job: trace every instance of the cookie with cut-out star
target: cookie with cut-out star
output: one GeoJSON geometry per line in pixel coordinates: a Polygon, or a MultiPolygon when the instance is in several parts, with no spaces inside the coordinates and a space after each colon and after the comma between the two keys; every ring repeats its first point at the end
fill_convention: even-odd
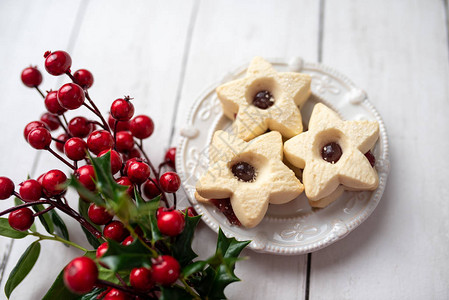
{"type": "Polygon", "coordinates": [[[224,113],[228,118],[234,120],[233,127],[234,131],[239,138],[248,141],[264,133],[269,129],[273,131],[278,131],[286,138],[292,137],[302,132],[303,127],[301,114],[299,109],[309,97],[311,92],[310,87],[311,81],[311,77],[306,74],[291,72],[277,72],[270,63],[260,57],[255,57],[252,61],[248,69],[245,77],[223,84],[216,89],[217,95],[221,102],[224,113]]]}
{"type": "Polygon", "coordinates": [[[306,194],[312,206],[321,207],[326,206],[336,199],[336,195],[341,194],[342,188],[352,190],[373,190],[377,188],[379,181],[378,175],[365,155],[375,144],[379,135],[379,124],[374,121],[344,121],[332,110],[323,104],[319,103],[314,106],[309,123],[308,131],[300,134],[286,141],[284,145],[284,153],[287,160],[296,167],[303,169],[303,182],[306,194]]]}
{"type": "Polygon", "coordinates": [[[303,186],[292,171],[282,162],[283,154],[283,144],[281,134],[273,131],[262,135],[248,142],[226,132],[217,130],[214,135],[209,151],[210,165],[207,171],[199,180],[196,185],[196,190],[199,195],[207,199],[218,199],[229,198],[235,214],[243,226],[250,228],[256,226],[263,218],[267,210],[269,203],[276,204],[286,203],[296,198],[303,190],[303,186]]]}

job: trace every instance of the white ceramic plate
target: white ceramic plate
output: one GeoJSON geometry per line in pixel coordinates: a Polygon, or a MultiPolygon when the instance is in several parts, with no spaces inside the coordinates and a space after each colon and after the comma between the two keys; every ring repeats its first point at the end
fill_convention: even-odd
{"type": "Polygon", "coordinates": [[[288,255],[309,253],[325,247],[343,238],[369,217],[379,202],[384,190],[389,170],[388,143],[384,124],[379,114],[368,100],[364,91],[356,87],[347,77],[328,67],[315,63],[308,63],[299,58],[294,58],[289,61],[274,59],[269,60],[278,71],[292,71],[306,73],[312,75],[312,96],[301,110],[306,126],[315,103],[322,102],[335,110],[346,120],[377,120],[380,126],[380,137],[374,150],[376,166],[380,179],[378,188],[371,192],[346,192],[336,201],[324,209],[311,209],[303,192],[297,199],[282,205],[270,205],[267,214],[259,225],[251,229],[231,225],[222,213],[213,205],[198,203],[194,196],[196,181],[208,168],[208,148],[213,134],[216,130],[229,128],[232,122],[224,116],[214,88],[223,83],[244,76],[247,67],[242,67],[231,73],[202,94],[193,106],[188,116],[188,125],[181,130],[181,140],[177,149],[176,166],[189,200],[199,214],[203,215],[203,221],[217,232],[220,226],[227,236],[232,236],[239,240],[252,240],[248,247],[258,252],[288,255]]]}

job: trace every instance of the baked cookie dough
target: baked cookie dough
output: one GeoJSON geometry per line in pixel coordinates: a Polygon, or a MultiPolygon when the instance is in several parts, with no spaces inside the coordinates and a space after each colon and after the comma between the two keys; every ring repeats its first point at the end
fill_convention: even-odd
{"type": "Polygon", "coordinates": [[[244,78],[235,80],[224,84],[220,86],[216,89],[217,95],[221,102],[224,113],[227,117],[234,121],[233,126],[234,131],[239,138],[248,141],[264,133],[269,129],[273,131],[278,131],[286,138],[290,138],[302,132],[303,127],[301,114],[298,106],[301,107],[308,98],[310,94],[311,77],[306,74],[291,72],[278,73],[269,62],[260,57],[255,57],[251,63],[244,78]]]}
{"type": "Polygon", "coordinates": [[[309,130],[294,137],[284,143],[284,153],[287,160],[296,167],[303,169],[303,181],[305,192],[310,204],[315,207],[325,207],[341,195],[344,189],[353,190],[373,190],[377,188],[379,180],[376,170],[371,165],[364,153],[372,149],[379,136],[379,126],[377,122],[371,121],[344,121],[333,111],[323,104],[319,103],[314,107],[309,124],[309,130]]]}
{"type": "Polygon", "coordinates": [[[283,145],[281,133],[273,131],[262,135],[250,141],[246,142],[239,138],[224,131],[216,131],[209,150],[210,162],[209,168],[196,184],[197,195],[207,199],[217,199],[230,198],[231,205],[238,220],[246,227],[251,228],[256,226],[263,219],[269,204],[284,204],[294,199],[305,189],[293,172],[282,162],[283,154],[283,145]]]}

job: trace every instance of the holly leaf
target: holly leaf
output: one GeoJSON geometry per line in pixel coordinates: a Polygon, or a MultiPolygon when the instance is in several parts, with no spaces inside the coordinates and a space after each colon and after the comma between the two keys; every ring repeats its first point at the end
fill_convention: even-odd
{"type": "Polygon", "coordinates": [[[18,286],[31,270],[35,264],[39,256],[40,252],[40,243],[37,241],[31,244],[25,251],[22,255],[14,268],[11,272],[7,281],[5,285],[5,293],[7,298],[9,298],[14,289],[18,286]]]}
{"type": "Polygon", "coordinates": [[[251,241],[237,241],[234,237],[230,238],[226,237],[220,227],[218,236],[216,252],[221,251],[221,254],[222,252],[224,258],[234,257],[238,257],[241,252],[251,241]]]}
{"type": "Polygon", "coordinates": [[[42,299],[43,300],[50,300],[59,299],[70,300],[74,300],[79,298],[79,295],[77,295],[69,291],[65,285],[63,279],[63,269],[58,275],[57,277],[50,288],[42,299]]]}
{"type": "MultiPolygon", "coordinates": [[[[80,300],[95,300],[100,299],[97,297],[107,289],[103,288],[94,288],[94,289],[86,294],[83,295],[78,297],[77,299],[80,300]]],[[[65,298],[64,300],[66,300],[65,298]]]]}
{"type": "Polygon", "coordinates": [[[184,278],[186,278],[193,274],[201,271],[207,266],[208,262],[206,261],[197,261],[193,263],[188,265],[183,268],[181,273],[184,278]]]}
{"type": "Polygon", "coordinates": [[[194,299],[192,295],[191,295],[182,288],[175,286],[171,286],[173,287],[161,287],[161,296],[160,300],[185,300],[194,299]]]}
{"type": "Polygon", "coordinates": [[[125,223],[127,223],[129,219],[130,206],[132,205],[132,201],[126,191],[127,191],[128,187],[118,184],[113,177],[111,171],[111,164],[110,159],[111,151],[100,157],[94,158],[89,155],[91,161],[95,171],[97,181],[96,182],[97,188],[100,192],[106,199],[111,201],[106,201],[106,205],[111,208],[120,219],[125,223]]]}
{"type": "Polygon", "coordinates": [[[174,242],[172,245],[172,252],[173,256],[177,259],[181,266],[183,267],[190,263],[192,260],[198,256],[191,247],[195,229],[201,218],[201,216],[197,216],[191,217],[185,212],[185,227],[182,233],[176,237],[174,242]]]}
{"type": "MultiPolygon", "coordinates": [[[[65,223],[59,215],[55,210],[51,210],[49,213],[54,225],[56,234],[61,237],[65,239],[65,240],[69,240],[69,234],[66,226],[65,223]]],[[[67,246],[69,245],[63,244],[67,246]]]]}
{"type": "Polygon", "coordinates": [[[135,195],[136,205],[130,212],[130,218],[132,222],[137,223],[141,227],[145,234],[145,237],[151,239],[153,246],[154,243],[163,238],[163,237],[158,228],[157,223],[156,216],[156,212],[159,207],[160,203],[160,195],[151,200],[146,203],[136,188],[134,190],[135,195]]]}
{"type": "Polygon", "coordinates": [[[94,193],[86,188],[74,175],[71,175],[71,176],[66,186],[70,186],[76,189],[79,195],[90,202],[103,206],[105,205],[105,201],[101,198],[99,194],[94,193]]]}
{"type": "Polygon", "coordinates": [[[104,255],[101,257],[101,261],[109,267],[111,271],[116,272],[122,270],[129,270],[135,267],[143,266],[148,268],[151,267],[151,256],[148,249],[144,246],[140,240],[135,240],[134,242],[127,246],[122,245],[112,240],[108,240],[108,248],[104,255]]]}
{"type": "MultiPolygon", "coordinates": [[[[54,226],[53,222],[50,217],[47,213],[45,213],[38,216],[38,217],[41,223],[44,227],[47,232],[51,234],[53,234],[54,230],[54,226]]],[[[45,207],[41,204],[36,204],[38,205],[33,205],[32,208],[36,213],[41,211],[45,209],[45,207]]]]}
{"type": "MultiPolygon", "coordinates": [[[[85,218],[88,222],[98,230],[101,231],[101,228],[97,225],[92,223],[89,218],[88,215],[88,208],[90,204],[85,202],[80,198],[79,197],[78,209],[80,213],[81,216],[85,218]]],[[[82,226],[81,227],[85,235],[87,240],[91,246],[95,249],[101,244],[100,240],[98,239],[90,232],[82,226]]]]}
{"type": "Polygon", "coordinates": [[[18,231],[12,228],[9,224],[8,219],[4,218],[0,218],[0,235],[3,236],[10,238],[19,239],[26,237],[29,234],[25,231],[18,231]]]}

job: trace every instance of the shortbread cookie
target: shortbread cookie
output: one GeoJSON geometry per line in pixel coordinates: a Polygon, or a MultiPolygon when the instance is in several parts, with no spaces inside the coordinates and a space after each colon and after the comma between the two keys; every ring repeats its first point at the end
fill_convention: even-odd
{"type": "Polygon", "coordinates": [[[358,190],[373,190],[377,188],[379,179],[377,173],[364,154],[373,147],[379,136],[379,126],[377,122],[371,121],[343,121],[334,111],[319,102],[314,108],[309,123],[309,130],[296,136],[285,142],[284,147],[284,152],[287,160],[295,166],[303,169],[303,181],[306,195],[311,202],[321,200],[317,205],[311,206],[323,207],[329,204],[332,199],[339,198],[332,194],[341,184],[345,189],[358,190]]]}
{"type": "Polygon", "coordinates": [[[196,191],[202,197],[208,199],[217,199],[230,198],[232,208],[242,225],[249,228],[256,226],[263,218],[267,210],[269,203],[276,204],[282,204],[292,200],[302,193],[303,185],[295,176],[294,172],[282,163],[283,153],[283,146],[281,134],[273,131],[262,135],[248,142],[226,132],[222,131],[216,131],[209,150],[210,160],[210,166],[206,173],[200,178],[196,185],[196,191]]]}
{"type": "Polygon", "coordinates": [[[246,141],[248,141],[264,133],[269,129],[280,132],[284,137],[289,138],[301,133],[303,128],[301,114],[298,106],[302,106],[311,93],[310,90],[311,76],[305,74],[290,72],[279,73],[273,69],[272,65],[261,57],[255,57],[252,61],[246,73],[246,77],[229,82],[220,86],[216,89],[218,98],[221,101],[224,113],[230,119],[235,120],[233,124],[233,128],[238,137],[246,141]]]}

